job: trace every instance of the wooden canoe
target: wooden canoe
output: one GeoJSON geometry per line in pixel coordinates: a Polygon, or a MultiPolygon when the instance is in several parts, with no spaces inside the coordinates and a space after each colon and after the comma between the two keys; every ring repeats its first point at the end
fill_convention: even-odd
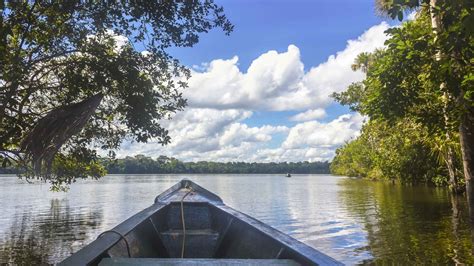
{"type": "Polygon", "coordinates": [[[105,231],[94,241],[64,260],[58,265],[341,265],[338,261],[253,218],[243,213],[226,206],[219,197],[189,180],[184,179],[155,198],[154,204],[128,219],[109,231],[105,231]]]}

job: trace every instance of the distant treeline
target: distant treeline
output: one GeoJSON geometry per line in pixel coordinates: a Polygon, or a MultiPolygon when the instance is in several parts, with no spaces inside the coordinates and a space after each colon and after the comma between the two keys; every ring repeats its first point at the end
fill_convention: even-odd
{"type": "MultiPolygon", "coordinates": [[[[106,169],[108,174],[157,174],[188,173],[243,174],[276,174],[281,173],[304,174],[330,174],[330,163],[326,161],[320,162],[275,162],[266,163],[230,162],[210,162],[206,161],[194,162],[184,162],[172,157],[160,156],[155,159],[142,155],[138,155],[133,157],[128,156],[124,158],[114,160],[103,158],[99,162],[106,169]]],[[[20,172],[13,166],[8,167],[0,167],[0,174],[16,174],[20,172]]]]}
{"type": "Polygon", "coordinates": [[[138,155],[133,157],[126,157],[122,159],[110,160],[104,160],[103,163],[109,174],[144,174],[179,173],[212,173],[235,174],[274,174],[278,173],[323,174],[329,173],[329,162],[291,162],[267,163],[227,162],[210,162],[206,161],[194,162],[183,162],[177,159],[164,156],[160,156],[155,159],[142,155],[138,155]]]}

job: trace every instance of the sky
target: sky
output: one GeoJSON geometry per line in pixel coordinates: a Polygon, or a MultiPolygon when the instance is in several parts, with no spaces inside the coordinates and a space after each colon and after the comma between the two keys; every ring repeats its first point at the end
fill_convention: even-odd
{"type": "Polygon", "coordinates": [[[192,71],[192,76],[188,81],[189,86],[183,93],[188,100],[188,106],[168,121],[162,122],[172,138],[171,144],[164,146],[152,141],[145,144],[126,141],[118,153],[119,157],[141,154],[153,157],[161,155],[171,156],[184,161],[236,161],[259,162],[308,161],[331,161],[336,149],[357,136],[366,118],[335,102],[330,96],[333,92],[342,92],[349,84],[365,79],[362,72],[353,72],[350,67],[355,57],[362,52],[369,52],[382,47],[387,37],[384,31],[397,22],[375,15],[374,0],[233,0],[215,1],[224,7],[224,11],[235,28],[229,37],[218,28],[200,36],[200,42],[192,48],[172,48],[167,51],[192,71]]]}

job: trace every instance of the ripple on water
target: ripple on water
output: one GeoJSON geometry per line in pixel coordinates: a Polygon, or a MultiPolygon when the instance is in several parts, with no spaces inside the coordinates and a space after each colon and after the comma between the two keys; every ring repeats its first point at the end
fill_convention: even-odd
{"type": "Polygon", "coordinates": [[[219,195],[230,206],[246,213],[270,225],[347,264],[369,263],[406,264],[413,262],[429,262],[433,264],[444,264],[457,260],[467,264],[472,263],[471,246],[466,207],[463,201],[459,202],[459,215],[453,218],[451,202],[446,190],[423,187],[404,187],[324,175],[295,175],[290,179],[275,175],[110,175],[98,181],[86,180],[73,185],[68,193],[51,193],[45,184],[26,185],[14,177],[0,177],[0,203],[2,210],[0,221],[0,263],[12,262],[20,264],[56,263],[93,240],[99,233],[112,227],[153,203],[154,197],[182,178],[188,178],[219,195]]]}

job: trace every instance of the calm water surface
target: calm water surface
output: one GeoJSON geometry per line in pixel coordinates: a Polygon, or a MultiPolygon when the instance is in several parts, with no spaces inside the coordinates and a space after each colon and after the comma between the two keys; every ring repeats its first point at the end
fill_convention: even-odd
{"type": "Polygon", "coordinates": [[[192,180],[221,196],[226,204],[252,216],[347,264],[375,263],[406,264],[418,263],[433,264],[473,263],[471,236],[466,205],[463,199],[452,199],[445,189],[437,189],[426,187],[407,187],[377,182],[371,182],[327,175],[295,175],[291,178],[275,175],[109,175],[98,181],[82,181],[73,185],[68,193],[54,193],[49,191],[49,186],[44,184],[27,184],[12,176],[0,176],[0,263],[25,264],[37,264],[56,263],[95,239],[100,232],[110,229],[135,213],[152,204],[155,196],[184,177],[192,180]]]}

